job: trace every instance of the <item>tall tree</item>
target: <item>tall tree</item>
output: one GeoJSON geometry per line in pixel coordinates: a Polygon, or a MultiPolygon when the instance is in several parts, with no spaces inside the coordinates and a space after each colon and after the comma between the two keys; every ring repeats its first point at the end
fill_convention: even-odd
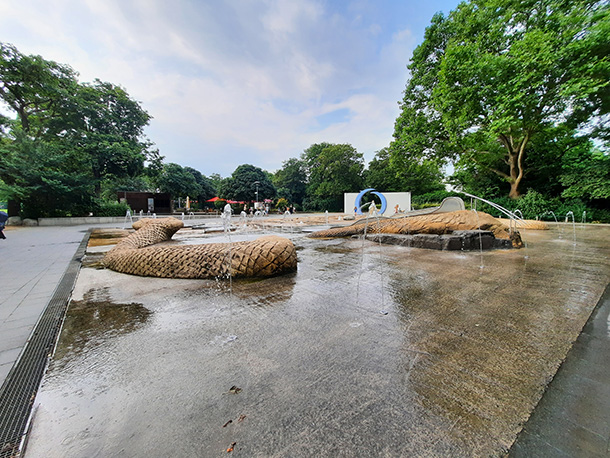
{"type": "Polygon", "coordinates": [[[213,185],[211,180],[203,175],[197,170],[188,166],[183,169],[188,172],[193,176],[199,187],[199,191],[196,197],[199,202],[203,202],[216,196],[216,190],[213,185]]]}
{"type": "Polygon", "coordinates": [[[143,173],[145,162],[149,155],[148,148],[151,144],[143,139],[143,130],[151,118],[135,100],[131,99],[124,89],[110,83],[96,80],[91,84],[82,84],[78,86],[75,94],[65,106],[65,111],[61,120],[50,123],[51,129],[64,143],[81,152],[89,158],[92,175],[96,183],[96,192],[99,196],[101,180],[105,177],[112,176],[117,178],[132,177],[143,173]]]}
{"type": "Polygon", "coordinates": [[[164,165],[163,169],[157,181],[157,184],[161,192],[167,193],[171,194],[172,198],[186,198],[188,195],[194,197],[199,195],[200,188],[193,174],[178,164],[173,163],[169,163],[164,165]]]}
{"type": "Polygon", "coordinates": [[[312,145],[300,156],[307,166],[308,180],[306,207],[312,210],[319,210],[340,211],[343,206],[343,194],[347,192],[356,192],[361,190],[364,184],[363,176],[364,166],[363,156],[351,144],[337,144],[321,143],[312,145]]]}
{"type": "MultiPolygon", "coordinates": [[[[54,206],[43,204],[49,196],[54,196],[58,201],[57,213],[61,214],[68,210],[60,202],[58,193],[63,186],[52,186],[61,182],[60,175],[69,181],[71,177],[69,172],[63,173],[62,168],[81,161],[73,156],[67,161],[58,160],[58,155],[62,155],[62,149],[48,148],[41,139],[47,130],[49,121],[60,117],[61,108],[70,96],[74,87],[77,83],[76,72],[68,66],[45,60],[39,56],[27,56],[21,53],[12,45],[0,43],[0,101],[17,115],[16,121],[5,116],[0,116],[0,134],[3,138],[0,156],[0,179],[3,183],[3,193],[9,202],[9,214],[16,215],[21,211],[21,201],[27,198],[26,204],[42,203],[44,210],[42,214],[48,216],[50,211],[54,211],[54,206]],[[55,164],[46,168],[39,166],[48,159],[55,164]],[[55,171],[52,177],[43,178],[45,173],[55,171]]],[[[28,216],[35,216],[32,205],[24,209],[28,216]]],[[[82,186],[74,186],[74,190],[82,190],[82,186]]],[[[77,171],[81,179],[82,171],[77,171]]],[[[80,203],[74,203],[80,208],[80,203]]]]}
{"type": "Polygon", "coordinates": [[[526,158],[534,139],[548,130],[563,125],[570,129],[588,128],[589,135],[607,139],[610,78],[610,68],[608,64],[610,27],[608,2],[596,0],[474,0],[460,4],[447,18],[437,13],[426,31],[424,42],[415,50],[409,66],[411,73],[395,126],[392,160],[398,164],[412,157],[426,157],[473,162],[503,178],[510,186],[509,197],[519,197],[526,170],[526,158]]]}
{"type": "MultiPolygon", "coordinates": [[[[54,196],[55,201],[65,203],[56,207],[57,214],[82,213],[86,205],[82,202],[89,202],[89,211],[95,210],[93,195],[100,196],[102,182],[110,184],[129,178],[133,180],[143,173],[146,160],[152,167],[157,166],[161,158],[157,151],[149,151],[150,143],[143,138],[143,130],[151,118],[123,89],[115,85],[97,80],[90,84],[79,84],[76,72],[68,66],[45,60],[41,56],[24,56],[13,46],[0,43],[0,100],[17,115],[17,120],[0,119],[0,134],[4,135],[3,149],[5,154],[0,155],[0,179],[4,182],[6,195],[13,200],[26,198],[43,203],[48,196],[54,196]],[[74,202],[72,210],[66,208],[67,203],[59,195],[60,191],[74,202]],[[37,166],[49,163],[49,170],[37,166]],[[47,176],[50,169],[54,171],[53,177],[47,176]],[[38,157],[38,163],[30,162],[38,157]],[[85,193],[77,196],[76,191],[85,193]]],[[[52,206],[44,206],[43,216],[53,211],[52,206]]],[[[30,201],[27,206],[33,208],[30,201]]]]}
{"type": "Polygon", "coordinates": [[[216,191],[216,195],[218,195],[218,193],[221,187],[222,183],[225,179],[220,174],[216,173],[211,173],[208,177],[212,185],[212,186],[216,191]]]}
{"type": "Polygon", "coordinates": [[[389,148],[384,148],[378,152],[368,165],[368,169],[365,172],[365,181],[366,187],[371,187],[380,191],[395,192],[404,192],[408,191],[414,194],[422,194],[444,189],[443,179],[443,175],[439,167],[435,161],[427,160],[418,161],[414,160],[409,163],[403,162],[400,167],[390,161],[390,152],[389,148]]]}
{"type": "Polygon", "coordinates": [[[220,197],[232,200],[245,201],[254,201],[257,197],[257,190],[259,202],[266,198],[274,198],[276,194],[276,189],[271,180],[269,175],[264,170],[249,164],[244,164],[237,167],[231,176],[223,181],[219,190],[220,197]]]}
{"type": "Polygon", "coordinates": [[[306,194],[307,180],[307,175],[306,164],[301,160],[295,158],[291,158],[283,162],[282,168],[275,173],[273,181],[278,191],[278,195],[285,198],[291,202],[301,205],[306,194]]]}
{"type": "Polygon", "coordinates": [[[47,60],[35,55],[27,56],[18,51],[15,47],[9,44],[0,43],[0,99],[12,110],[17,114],[21,129],[28,135],[36,137],[45,131],[47,121],[59,117],[62,107],[71,96],[77,82],[77,74],[71,67],[47,60]]]}

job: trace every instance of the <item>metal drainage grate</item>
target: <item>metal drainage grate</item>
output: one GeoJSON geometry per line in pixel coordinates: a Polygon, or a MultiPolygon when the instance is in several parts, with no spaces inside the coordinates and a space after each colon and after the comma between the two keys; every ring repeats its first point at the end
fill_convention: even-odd
{"type": "Polygon", "coordinates": [[[81,242],[51,298],[35,327],[19,358],[9,373],[0,391],[0,458],[8,458],[20,455],[30,420],[31,412],[35,397],[54,349],[67,307],[81,264],[81,260],[85,253],[90,235],[89,230],[81,242]]]}

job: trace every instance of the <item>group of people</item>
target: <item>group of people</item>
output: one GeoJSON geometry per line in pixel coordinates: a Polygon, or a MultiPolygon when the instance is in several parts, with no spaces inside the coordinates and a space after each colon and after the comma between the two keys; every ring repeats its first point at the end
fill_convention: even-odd
{"type": "MultiPolygon", "coordinates": [[[[258,210],[253,207],[249,207],[249,215],[252,216],[256,216],[258,211],[259,213],[258,214],[263,216],[267,216],[269,212],[269,207],[268,205],[264,207],[263,207],[258,210]]],[[[247,214],[248,206],[244,206],[244,212],[246,212],[247,214]]]]}
{"type": "MultiPolygon", "coordinates": [[[[261,208],[257,211],[254,207],[250,207],[244,206],[244,212],[252,216],[258,216],[259,214],[262,216],[268,216],[270,209],[269,205],[265,205],[267,206],[261,208]]],[[[283,214],[287,211],[292,214],[296,213],[296,208],[293,206],[288,206],[286,207],[277,207],[278,214],[283,214]]]]}

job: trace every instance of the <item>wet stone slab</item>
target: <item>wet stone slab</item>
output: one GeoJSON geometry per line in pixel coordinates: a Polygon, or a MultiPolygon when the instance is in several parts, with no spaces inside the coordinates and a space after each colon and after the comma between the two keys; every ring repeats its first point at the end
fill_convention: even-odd
{"type": "MultiPolygon", "coordinates": [[[[513,249],[511,240],[495,238],[493,232],[480,230],[462,230],[440,235],[434,234],[387,234],[383,233],[375,234],[367,234],[367,240],[376,241],[385,244],[397,245],[416,248],[421,248],[438,250],[459,251],[487,250],[492,249],[513,249]]],[[[361,236],[352,236],[358,238],[361,236]]]]}
{"type": "Polygon", "coordinates": [[[608,262],[610,228],[578,228],[575,245],[571,234],[559,229],[524,233],[528,249],[475,252],[425,250],[352,239],[316,240],[290,234],[298,250],[298,272],[284,276],[254,281],[146,279],[88,267],[81,270],[56,355],[39,393],[26,457],[139,456],[226,456],[228,451],[236,456],[498,456],[507,451],[585,323],[610,278],[608,262]]]}

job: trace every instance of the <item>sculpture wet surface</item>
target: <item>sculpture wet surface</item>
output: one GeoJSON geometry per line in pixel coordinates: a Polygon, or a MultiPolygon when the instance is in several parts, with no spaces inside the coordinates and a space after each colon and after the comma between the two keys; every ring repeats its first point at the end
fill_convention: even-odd
{"type": "Polygon", "coordinates": [[[367,234],[401,234],[405,235],[424,234],[444,235],[460,231],[477,230],[491,232],[496,239],[509,240],[514,248],[523,246],[518,232],[512,232],[500,221],[486,213],[463,210],[445,213],[436,213],[424,215],[399,218],[379,219],[369,219],[365,221],[360,221],[346,227],[335,228],[314,232],[310,237],[319,238],[347,237],[354,235],[363,234],[366,229],[367,234]]]}
{"type": "Polygon", "coordinates": [[[169,278],[196,278],[201,279],[227,276],[238,277],[268,277],[296,270],[297,260],[295,247],[290,240],[276,236],[265,236],[253,241],[229,243],[215,243],[196,245],[182,245],[160,244],[168,241],[184,225],[181,221],[174,218],[137,221],[133,226],[136,231],[118,244],[106,254],[102,262],[103,266],[118,272],[142,276],[169,278]]]}

